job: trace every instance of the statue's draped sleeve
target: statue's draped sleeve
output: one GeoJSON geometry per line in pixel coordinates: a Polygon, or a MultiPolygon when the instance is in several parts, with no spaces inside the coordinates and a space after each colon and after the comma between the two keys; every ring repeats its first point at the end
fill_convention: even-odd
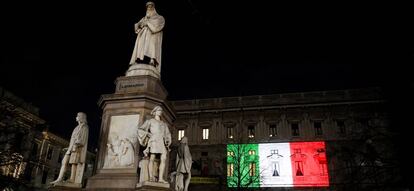
{"type": "Polygon", "coordinates": [[[143,22],[144,18],[140,19],[141,20],[137,23],[135,23],[134,28],[136,33],[139,33],[140,29],[141,30],[143,29],[139,27],[142,22],[143,22]]]}
{"type": "Polygon", "coordinates": [[[168,141],[168,145],[169,144],[173,143],[171,141],[171,134],[169,130],[168,125],[165,124],[164,139],[164,143],[167,143],[168,141]]]}
{"type": "Polygon", "coordinates": [[[140,144],[140,145],[145,146],[147,145],[148,141],[148,136],[147,136],[149,132],[148,132],[150,125],[150,120],[146,120],[141,126],[138,126],[137,134],[138,136],[138,140],[140,144]]]}
{"type": "Polygon", "coordinates": [[[152,33],[156,33],[160,32],[163,28],[165,24],[165,20],[163,16],[157,15],[156,17],[152,18],[149,19],[147,23],[148,28],[150,29],[152,33]]]}

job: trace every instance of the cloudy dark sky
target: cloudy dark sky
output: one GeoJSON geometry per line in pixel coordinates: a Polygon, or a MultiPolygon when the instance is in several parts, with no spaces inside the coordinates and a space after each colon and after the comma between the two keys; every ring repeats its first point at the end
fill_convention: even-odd
{"type": "MultiPolygon", "coordinates": [[[[178,0],[174,1],[156,1],[157,11],[166,18],[163,46],[162,80],[169,93],[170,100],[259,94],[381,86],[407,98],[406,90],[413,87],[412,73],[408,66],[413,63],[412,14],[402,5],[356,5],[296,4],[286,5],[262,2],[178,0]]],[[[92,136],[98,136],[101,111],[97,104],[100,95],[114,92],[114,80],[127,70],[135,39],[133,26],[145,13],[145,0],[126,3],[101,2],[89,5],[70,1],[65,3],[39,3],[2,5],[0,39],[0,85],[40,108],[42,118],[46,119],[52,131],[67,137],[75,126],[75,113],[84,110],[89,116],[92,136]]]]}

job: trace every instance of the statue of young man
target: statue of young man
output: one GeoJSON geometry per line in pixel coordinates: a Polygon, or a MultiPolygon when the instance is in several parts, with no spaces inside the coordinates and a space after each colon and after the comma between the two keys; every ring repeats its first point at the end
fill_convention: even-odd
{"type": "Polygon", "coordinates": [[[149,160],[148,169],[149,181],[156,181],[155,175],[157,172],[154,172],[154,166],[156,155],[160,155],[160,161],[158,170],[158,182],[164,183],[168,183],[164,178],[165,170],[167,155],[169,151],[169,147],[171,143],[171,135],[167,124],[161,120],[162,110],[161,106],[156,106],[151,113],[154,117],[154,118],[145,121],[143,125],[138,128],[138,137],[139,141],[142,146],[147,146],[147,149],[144,150],[144,154],[147,158],[148,154],[150,158],[149,160]]]}
{"type": "Polygon", "coordinates": [[[86,114],[82,112],[77,113],[76,121],[78,122],[78,126],[73,130],[70,141],[69,146],[62,161],[60,170],[58,178],[54,181],[49,184],[53,185],[63,181],[63,177],[66,170],[67,164],[71,165],[71,174],[70,178],[67,182],[79,184],[82,184],[82,180],[85,164],[87,148],[88,138],[88,128],[86,114]]]}

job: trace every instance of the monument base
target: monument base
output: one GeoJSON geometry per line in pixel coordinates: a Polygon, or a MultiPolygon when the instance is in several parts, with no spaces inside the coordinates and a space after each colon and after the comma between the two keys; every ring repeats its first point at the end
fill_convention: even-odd
{"type": "Polygon", "coordinates": [[[160,74],[158,70],[153,66],[148,64],[134,64],[132,65],[131,65],[126,73],[126,76],[142,76],[147,75],[155,77],[159,79],[160,79],[160,74]]]}
{"type": "Polygon", "coordinates": [[[78,183],[66,182],[59,182],[55,183],[48,188],[48,190],[53,191],[73,191],[82,190],[82,184],[78,183]]]}
{"type": "MultiPolygon", "coordinates": [[[[138,153],[142,152],[140,147],[136,144],[134,150],[134,163],[126,168],[112,162],[108,148],[108,144],[112,144],[112,137],[117,136],[122,140],[134,135],[137,125],[141,124],[151,116],[151,112],[155,106],[160,106],[164,110],[162,118],[170,127],[175,118],[175,114],[173,109],[166,99],[168,94],[166,90],[158,77],[150,74],[146,75],[132,75],[135,69],[146,69],[158,72],[153,66],[140,64],[131,65],[131,76],[124,76],[118,77],[115,83],[116,85],[115,93],[102,95],[98,103],[103,109],[101,129],[100,131],[99,152],[97,153],[95,174],[87,179],[86,186],[83,190],[92,191],[109,191],[156,190],[171,190],[169,184],[159,186],[149,183],[137,188],[139,174],[137,171],[139,164],[138,153]],[[124,133],[129,131],[129,135],[124,133]]],[[[169,166],[167,159],[165,166],[169,166]]]]}
{"type": "Polygon", "coordinates": [[[170,188],[170,184],[168,183],[153,182],[147,181],[143,181],[145,182],[141,182],[137,183],[136,188],[136,190],[143,191],[171,191],[174,190],[170,188]]]}
{"type": "Polygon", "coordinates": [[[101,189],[114,190],[120,189],[118,190],[133,189],[136,187],[136,182],[138,181],[138,177],[134,174],[107,174],[101,173],[89,178],[87,183],[86,190],[97,190],[101,189]]]}

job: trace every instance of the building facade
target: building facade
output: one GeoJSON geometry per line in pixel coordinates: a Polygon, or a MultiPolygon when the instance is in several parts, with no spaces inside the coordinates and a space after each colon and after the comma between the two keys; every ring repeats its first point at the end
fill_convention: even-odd
{"type": "MultiPolygon", "coordinates": [[[[303,153],[299,156],[311,158],[320,167],[315,167],[321,173],[317,177],[329,181],[328,186],[315,184],[301,184],[312,189],[331,190],[351,190],[359,188],[387,188],[394,189],[395,183],[399,181],[397,168],[395,164],[394,153],[390,137],[387,107],[382,91],[378,88],[358,89],[327,91],[292,93],[238,97],[229,97],[205,99],[172,101],[172,104],[177,114],[172,133],[174,144],[178,144],[179,139],[183,136],[187,136],[194,163],[192,171],[193,178],[191,190],[205,189],[206,186],[222,190],[226,189],[230,185],[229,181],[234,179],[236,168],[229,158],[234,155],[234,151],[229,151],[229,145],[247,144],[266,145],[296,144],[322,142],[325,148],[313,149],[314,154],[307,156],[303,153]]],[[[297,171],[303,164],[298,161],[294,162],[294,154],[300,154],[300,149],[292,149],[289,157],[292,161],[293,180],[300,180],[304,173],[297,171]]],[[[271,184],[264,184],[261,179],[255,186],[251,183],[241,183],[231,186],[239,190],[243,187],[255,187],[260,184],[265,188],[271,184]]],[[[291,183],[287,185],[272,185],[278,188],[266,188],[267,189],[295,189],[296,184],[291,183]]],[[[254,170],[246,177],[252,176],[263,177],[262,171],[254,170]]],[[[255,149],[246,151],[246,155],[256,154],[255,149]]],[[[256,164],[250,163],[250,170],[259,168],[256,164]]],[[[281,168],[278,163],[274,163],[275,168],[281,168]]],[[[170,164],[175,164],[173,156],[170,164]]],[[[272,176],[279,176],[276,171],[272,176]]],[[[279,151],[272,149],[273,154],[279,151]]]]}

